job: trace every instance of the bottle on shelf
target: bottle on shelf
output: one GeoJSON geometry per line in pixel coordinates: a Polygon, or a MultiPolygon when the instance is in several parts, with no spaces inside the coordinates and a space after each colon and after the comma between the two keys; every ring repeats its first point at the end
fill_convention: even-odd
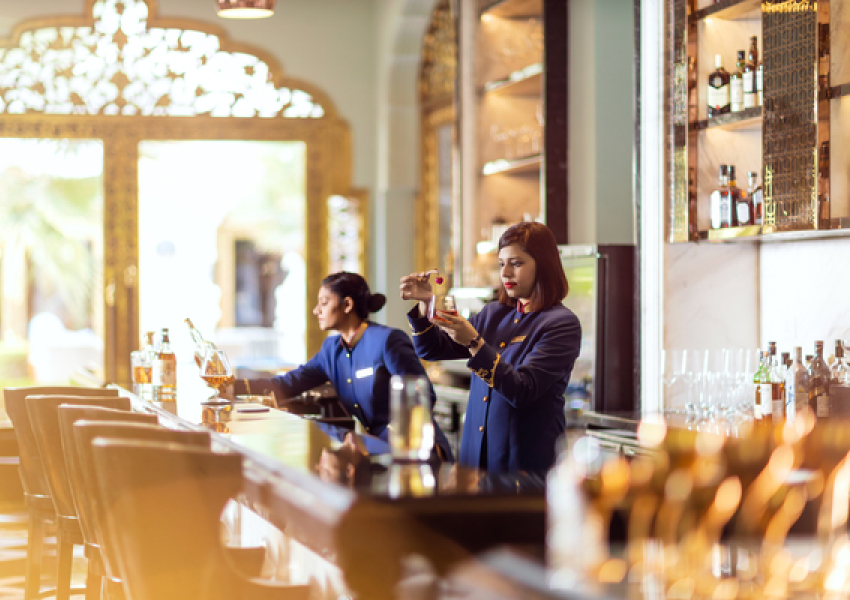
{"type": "Polygon", "coordinates": [[[751,108],[757,106],[758,102],[758,92],[756,83],[757,71],[759,66],[757,42],[757,36],[751,36],[751,44],[747,55],[747,59],[743,71],[743,92],[744,96],[743,100],[744,108],[751,108]]]}
{"type": "Polygon", "coordinates": [[[831,376],[829,368],[824,359],[823,352],[824,342],[819,340],[815,342],[815,354],[809,368],[809,403],[818,418],[827,418],[830,416],[829,396],[829,391],[831,376]]]}
{"type": "Polygon", "coordinates": [[[731,227],[733,220],[733,211],[729,177],[729,166],[724,164],[719,166],[718,188],[711,193],[710,200],[710,207],[711,227],[715,229],[731,227]]]}
{"type": "Polygon", "coordinates": [[[190,318],[186,318],[185,321],[189,329],[189,333],[194,345],[194,358],[195,362],[199,368],[202,366],[205,355],[206,356],[208,349],[216,349],[215,344],[205,339],[198,329],[195,327],[190,318]]]}
{"type": "Polygon", "coordinates": [[[722,114],[726,114],[730,112],[730,74],[722,67],[722,56],[719,54],[715,54],[715,70],[708,76],[708,110],[707,115],[709,118],[718,116],[722,114]]]}
{"type": "Polygon", "coordinates": [[[808,372],[802,361],[802,348],[798,346],[795,349],[795,359],[786,374],[785,383],[786,407],[786,419],[790,421],[794,420],[798,412],[808,405],[808,393],[809,387],[808,376],[808,372]]]}
{"type": "Polygon", "coordinates": [[[755,393],[753,409],[754,419],[758,421],[762,420],[763,416],[762,411],[762,384],[765,382],[767,370],[766,365],[769,355],[767,351],[758,351],[759,363],[754,375],[753,380],[755,393]]]}
{"type": "Polygon", "coordinates": [[[154,399],[159,402],[176,401],[176,357],[171,347],[169,332],[168,328],[162,328],[160,347],[153,363],[153,371],[152,376],[155,392],[154,399]]]}
{"type": "Polygon", "coordinates": [[[845,386],[850,385],[850,368],[844,360],[844,354],[843,343],[841,339],[836,339],[834,354],[835,360],[831,367],[830,386],[837,385],[845,386]]]}
{"type": "Polygon", "coordinates": [[[747,194],[751,201],[753,216],[753,225],[762,225],[764,209],[763,200],[763,191],[761,185],[758,185],[758,173],[755,171],[748,171],[748,189],[747,194]]]}
{"type": "Polygon", "coordinates": [[[790,355],[790,352],[781,352],[781,363],[786,371],[790,367],[793,362],[790,355]]]}
{"type": "Polygon", "coordinates": [[[775,342],[769,342],[768,381],[769,379],[770,393],[769,402],[761,408],[772,416],[772,420],[777,423],[785,419],[785,384],[784,375],[780,366],[775,342]]]}
{"type": "Polygon", "coordinates": [[[744,87],[743,74],[745,66],[745,51],[740,49],[737,53],[737,61],[735,70],[729,75],[730,112],[741,112],[744,108],[744,87]]]}
{"type": "Polygon", "coordinates": [[[732,226],[747,226],[754,224],[752,200],[748,194],[745,195],[737,185],[736,174],[736,169],[734,165],[729,165],[728,171],[729,175],[729,184],[730,196],[733,208],[732,222],[732,226]]]}

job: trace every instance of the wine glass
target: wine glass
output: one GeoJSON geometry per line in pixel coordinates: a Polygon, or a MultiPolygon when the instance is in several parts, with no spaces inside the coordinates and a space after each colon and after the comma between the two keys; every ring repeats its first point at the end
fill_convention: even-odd
{"type": "Polygon", "coordinates": [[[218,400],[221,393],[225,386],[233,380],[233,374],[231,366],[225,352],[210,346],[206,350],[205,355],[200,370],[200,375],[207,385],[215,390],[215,395],[210,399],[218,400]]]}

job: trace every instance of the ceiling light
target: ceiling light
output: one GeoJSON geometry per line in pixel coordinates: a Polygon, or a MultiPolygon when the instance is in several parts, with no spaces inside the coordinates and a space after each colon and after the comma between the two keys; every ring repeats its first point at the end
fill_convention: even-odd
{"type": "Polygon", "coordinates": [[[270,17],[274,11],[275,0],[217,0],[218,16],[225,18],[240,19],[252,19],[270,17]]]}

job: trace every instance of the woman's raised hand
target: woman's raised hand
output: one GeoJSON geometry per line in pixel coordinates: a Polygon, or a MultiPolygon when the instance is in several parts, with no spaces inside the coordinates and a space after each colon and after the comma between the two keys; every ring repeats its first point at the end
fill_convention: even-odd
{"type": "Polygon", "coordinates": [[[430,281],[430,277],[434,270],[423,273],[413,273],[402,277],[400,281],[400,297],[404,300],[413,300],[428,303],[432,294],[432,287],[430,281]]]}

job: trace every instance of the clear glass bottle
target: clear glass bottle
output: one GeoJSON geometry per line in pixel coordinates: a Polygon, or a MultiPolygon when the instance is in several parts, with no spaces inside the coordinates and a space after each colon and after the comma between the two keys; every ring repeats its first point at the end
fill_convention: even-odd
{"type": "Polygon", "coordinates": [[[831,368],[831,385],[840,385],[845,386],[850,385],[850,368],[844,360],[844,353],[843,344],[841,339],[836,339],[834,352],[835,360],[831,368]]]}
{"type": "Polygon", "coordinates": [[[151,331],[145,333],[145,342],[143,347],[139,352],[139,364],[133,363],[134,375],[134,382],[136,382],[136,387],[135,391],[141,399],[149,401],[153,400],[154,396],[153,373],[153,364],[156,357],[156,350],[154,340],[155,333],[151,331]]]}
{"type": "Polygon", "coordinates": [[[711,193],[709,211],[710,209],[711,227],[717,229],[730,226],[732,218],[732,209],[729,185],[728,165],[723,164],[719,166],[718,188],[711,193]]]}
{"type": "Polygon", "coordinates": [[[171,347],[168,327],[162,329],[160,346],[153,364],[153,372],[152,376],[155,393],[154,399],[161,402],[172,401],[176,401],[176,357],[171,347]]]}
{"type": "Polygon", "coordinates": [[[809,368],[809,403],[818,418],[827,418],[830,416],[829,395],[829,389],[831,377],[830,370],[824,359],[823,352],[824,342],[820,340],[815,342],[815,354],[809,368]]]}
{"type": "Polygon", "coordinates": [[[189,329],[189,333],[194,345],[194,359],[199,369],[200,368],[209,349],[216,349],[215,344],[205,339],[198,329],[195,327],[190,318],[186,318],[185,321],[189,329]]]}
{"type": "Polygon", "coordinates": [[[722,56],[719,54],[715,54],[715,69],[708,77],[708,87],[707,102],[708,100],[707,114],[709,118],[729,113],[730,111],[730,74],[722,67],[722,56]]]}
{"type": "Polygon", "coordinates": [[[737,61],[735,70],[730,75],[730,112],[741,112],[744,108],[744,85],[743,74],[745,66],[745,51],[740,49],[737,53],[737,61]]]}
{"type": "Polygon", "coordinates": [[[795,349],[795,358],[791,366],[786,373],[785,384],[786,406],[786,419],[793,422],[798,412],[808,405],[808,393],[809,387],[808,372],[802,361],[802,348],[798,346],[795,349]]]}

